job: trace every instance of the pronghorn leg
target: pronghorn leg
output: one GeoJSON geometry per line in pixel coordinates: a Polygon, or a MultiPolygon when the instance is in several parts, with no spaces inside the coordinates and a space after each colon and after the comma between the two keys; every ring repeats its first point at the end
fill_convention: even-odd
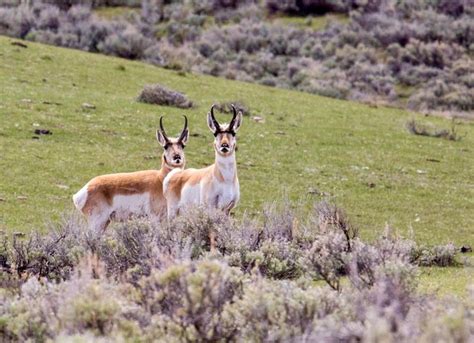
{"type": "Polygon", "coordinates": [[[168,220],[170,220],[176,217],[179,213],[179,206],[177,202],[170,200],[168,200],[167,203],[167,214],[168,220]]]}
{"type": "Polygon", "coordinates": [[[229,216],[230,214],[230,212],[235,205],[235,201],[233,199],[223,210],[226,215],[229,216]]]}
{"type": "Polygon", "coordinates": [[[212,231],[212,228],[210,232],[209,231],[210,247],[210,252],[215,254],[217,245],[216,240],[216,232],[212,231]]]}
{"type": "Polygon", "coordinates": [[[96,233],[101,233],[105,232],[106,229],[110,222],[110,217],[111,213],[109,209],[104,209],[104,210],[93,213],[89,218],[89,225],[92,230],[96,233]]]}

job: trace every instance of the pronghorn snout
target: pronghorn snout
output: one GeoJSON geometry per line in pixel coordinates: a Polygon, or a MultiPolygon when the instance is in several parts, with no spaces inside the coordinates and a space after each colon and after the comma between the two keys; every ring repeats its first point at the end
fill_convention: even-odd
{"type": "Polygon", "coordinates": [[[230,151],[230,147],[228,143],[222,143],[220,148],[221,152],[226,153],[230,151]]]}
{"type": "Polygon", "coordinates": [[[176,163],[180,163],[182,158],[180,154],[174,154],[173,157],[173,161],[176,163]]]}

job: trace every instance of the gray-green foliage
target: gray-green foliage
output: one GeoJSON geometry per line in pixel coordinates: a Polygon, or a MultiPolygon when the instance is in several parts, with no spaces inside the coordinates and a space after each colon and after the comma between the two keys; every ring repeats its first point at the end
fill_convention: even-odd
{"type": "Polygon", "coordinates": [[[133,13],[126,19],[106,20],[95,16],[91,9],[80,4],[95,2],[78,0],[59,8],[52,4],[36,2],[32,6],[0,7],[0,33],[40,42],[146,61],[173,69],[197,72],[335,97],[375,103],[390,103],[421,111],[449,111],[467,115],[473,111],[472,75],[474,70],[471,56],[474,44],[472,7],[462,0],[432,1],[270,1],[260,5],[254,1],[201,1],[179,2],[143,1],[141,14],[133,13]],[[332,23],[319,31],[272,23],[265,19],[264,6],[273,11],[305,15],[336,11],[347,12],[350,19],[348,23],[332,23]],[[407,96],[400,88],[413,87],[407,96]]]}
{"type": "Polygon", "coordinates": [[[17,237],[12,244],[10,237],[4,236],[0,253],[3,274],[0,292],[0,336],[2,341],[45,341],[58,339],[151,340],[161,337],[166,341],[269,341],[310,340],[323,337],[328,341],[391,340],[420,340],[435,337],[467,339],[474,334],[473,301],[448,303],[419,295],[416,291],[417,264],[446,266],[455,263],[456,248],[452,245],[430,248],[417,246],[413,241],[397,238],[389,233],[372,243],[362,242],[340,209],[325,202],[316,205],[312,213],[303,221],[289,206],[266,206],[262,220],[246,218],[235,220],[220,213],[195,209],[168,223],[156,223],[141,219],[115,224],[103,235],[93,234],[76,219],[67,220],[53,232],[45,236],[17,237]],[[217,237],[216,251],[210,252],[210,233],[217,237]],[[41,261],[48,261],[47,268],[39,268],[41,261]]]}
{"type": "Polygon", "coordinates": [[[146,85],[139,95],[138,97],[138,101],[153,104],[165,106],[172,106],[180,108],[188,108],[193,106],[193,104],[185,95],[181,93],[167,88],[161,85],[157,84],[151,85],[146,85]]]}

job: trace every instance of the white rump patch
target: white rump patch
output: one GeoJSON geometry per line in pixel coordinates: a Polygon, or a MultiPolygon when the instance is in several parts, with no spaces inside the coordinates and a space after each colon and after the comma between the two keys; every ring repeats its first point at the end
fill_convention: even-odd
{"type": "Polygon", "coordinates": [[[87,183],[84,187],[80,189],[77,193],[73,195],[73,202],[76,208],[80,211],[83,209],[87,201],[88,195],[88,184],[90,183],[87,183]]]}

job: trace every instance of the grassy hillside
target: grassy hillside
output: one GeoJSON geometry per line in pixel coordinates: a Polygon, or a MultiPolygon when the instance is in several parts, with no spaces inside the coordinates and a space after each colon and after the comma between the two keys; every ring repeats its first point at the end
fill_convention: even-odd
{"type": "Polygon", "coordinates": [[[201,167],[213,161],[212,136],[205,125],[205,116],[212,102],[242,100],[251,108],[252,114],[264,118],[263,124],[246,117],[239,135],[238,159],[242,198],[236,214],[260,211],[263,203],[277,199],[286,193],[292,199],[303,199],[307,204],[316,199],[327,198],[345,209],[365,238],[373,238],[387,223],[403,233],[412,232],[418,242],[439,243],[451,241],[457,244],[474,244],[474,159],[473,155],[474,127],[473,123],[458,123],[457,129],[464,139],[456,142],[441,139],[409,135],[404,124],[413,117],[426,124],[449,128],[452,123],[436,118],[426,118],[397,109],[378,108],[301,93],[208,77],[188,74],[184,75],[145,64],[31,43],[24,48],[11,44],[12,39],[0,37],[0,226],[10,231],[24,231],[43,227],[46,220],[55,220],[65,211],[72,209],[71,195],[92,177],[99,174],[157,168],[161,152],[154,138],[154,132],[160,115],[166,115],[166,127],[173,134],[181,128],[183,113],[189,117],[192,136],[186,149],[189,167],[201,167]],[[136,103],[135,99],[144,84],[158,83],[187,94],[197,104],[193,109],[185,110],[136,103]],[[33,139],[33,131],[38,128],[51,130],[54,134],[33,139]],[[96,109],[83,109],[82,103],[92,103],[96,109]]]}

